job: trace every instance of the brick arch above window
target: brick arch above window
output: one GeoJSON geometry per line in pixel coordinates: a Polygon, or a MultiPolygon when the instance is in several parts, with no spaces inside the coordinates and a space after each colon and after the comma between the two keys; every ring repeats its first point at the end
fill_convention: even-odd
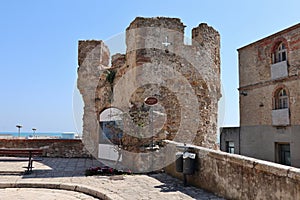
{"type": "Polygon", "coordinates": [[[289,49],[287,40],[284,38],[278,38],[274,43],[274,44],[271,50],[272,60],[273,65],[275,63],[276,63],[284,61],[287,61],[288,55],[288,49],[289,49]]]}
{"type": "Polygon", "coordinates": [[[273,99],[273,110],[284,109],[289,108],[289,92],[288,88],[284,85],[278,85],[274,90],[272,95],[273,99]]]}

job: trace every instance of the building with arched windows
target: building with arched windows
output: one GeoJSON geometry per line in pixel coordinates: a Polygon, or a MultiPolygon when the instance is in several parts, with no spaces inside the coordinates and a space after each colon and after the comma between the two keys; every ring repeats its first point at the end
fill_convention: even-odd
{"type": "Polygon", "coordinates": [[[300,167],[300,24],[298,24],[238,49],[239,61],[240,123],[240,127],[230,128],[222,128],[221,133],[221,150],[235,153],[292,166],[300,167]]]}

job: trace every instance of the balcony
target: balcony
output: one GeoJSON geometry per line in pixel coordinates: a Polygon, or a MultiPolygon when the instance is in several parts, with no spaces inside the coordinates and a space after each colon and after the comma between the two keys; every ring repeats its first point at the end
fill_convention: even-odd
{"type": "Polygon", "coordinates": [[[272,80],[280,78],[286,77],[288,76],[288,72],[287,61],[281,61],[283,62],[279,62],[271,65],[271,78],[272,80]]]}
{"type": "Polygon", "coordinates": [[[272,125],[275,126],[288,126],[290,124],[289,113],[289,108],[285,108],[285,109],[272,110],[272,125]]]}

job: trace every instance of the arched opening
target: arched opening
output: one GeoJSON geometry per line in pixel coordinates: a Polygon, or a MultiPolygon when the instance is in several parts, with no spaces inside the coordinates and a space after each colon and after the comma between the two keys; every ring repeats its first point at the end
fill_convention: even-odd
{"type": "Polygon", "coordinates": [[[100,125],[99,140],[99,149],[98,158],[107,165],[112,166],[111,162],[115,163],[114,166],[116,167],[119,161],[122,161],[121,148],[122,144],[123,130],[123,113],[120,109],[114,108],[107,108],[100,113],[99,121],[100,125]]]}
{"type": "Polygon", "coordinates": [[[288,93],[286,88],[279,88],[274,94],[274,107],[273,105],[274,110],[283,109],[288,108],[289,106],[289,98],[288,93]]]}
{"type": "Polygon", "coordinates": [[[100,142],[109,143],[116,145],[121,145],[121,141],[123,134],[123,121],[122,117],[123,113],[122,111],[116,108],[108,108],[101,112],[100,117],[100,130],[101,128],[100,134],[100,142]]]}
{"type": "Polygon", "coordinates": [[[286,45],[282,42],[280,42],[274,49],[274,51],[272,53],[272,62],[273,64],[285,61],[287,60],[287,50],[286,45]]]}

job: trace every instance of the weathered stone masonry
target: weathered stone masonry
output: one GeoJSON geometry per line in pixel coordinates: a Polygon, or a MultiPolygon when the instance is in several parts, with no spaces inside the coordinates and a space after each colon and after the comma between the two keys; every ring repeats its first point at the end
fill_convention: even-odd
{"type": "MultiPolygon", "coordinates": [[[[278,200],[291,200],[300,199],[300,169],[288,166],[285,166],[270,162],[260,160],[239,155],[222,152],[200,147],[194,146],[193,150],[197,155],[197,166],[195,174],[187,177],[189,184],[205,189],[214,193],[227,199],[254,200],[263,200],[267,199],[278,200]]],[[[174,176],[183,179],[182,173],[177,173],[175,169],[175,163],[165,168],[166,172],[174,176]]],[[[173,149],[176,150],[176,146],[181,144],[173,142],[173,149]]]]}
{"type": "Polygon", "coordinates": [[[43,156],[48,157],[53,157],[74,158],[80,158],[85,157],[92,158],[91,154],[88,151],[84,146],[81,140],[77,139],[0,139],[0,148],[45,148],[43,156]]]}
{"type": "Polygon", "coordinates": [[[295,167],[300,167],[300,158],[299,154],[300,148],[299,144],[300,140],[300,119],[299,115],[300,105],[300,55],[300,24],[295,25],[238,49],[239,57],[239,73],[240,81],[239,88],[240,92],[248,93],[245,95],[240,95],[240,140],[241,154],[257,158],[284,164],[289,164],[295,167]],[[286,96],[286,107],[279,107],[279,92],[284,89],[286,96]],[[281,145],[286,145],[289,150],[289,158],[281,157],[281,145]],[[278,60],[279,51],[279,47],[283,47],[284,57],[282,60],[278,60]]]}
{"type": "Polygon", "coordinates": [[[220,37],[217,31],[205,24],[201,24],[192,30],[192,45],[184,45],[184,26],[178,18],[145,18],[137,17],[126,30],[126,54],[117,54],[112,57],[111,67],[109,64],[109,50],[103,41],[79,41],[78,58],[78,87],[83,97],[84,104],[83,129],[83,140],[88,149],[97,157],[100,128],[99,127],[99,115],[105,108],[116,107],[124,112],[124,135],[122,139],[123,149],[129,152],[143,152],[142,147],[153,141],[157,144],[163,145],[162,140],[166,139],[195,144],[216,149],[217,131],[217,104],[220,97],[220,37]],[[138,137],[141,133],[146,135],[150,128],[143,127],[147,120],[141,118],[137,113],[145,112],[144,118],[148,118],[149,107],[145,109],[144,99],[150,96],[156,96],[159,103],[160,110],[167,117],[161,129],[156,131],[153,137],[138,137]],[[169,45],[164,45],[163,42],[169,42],[169,45]]]}

